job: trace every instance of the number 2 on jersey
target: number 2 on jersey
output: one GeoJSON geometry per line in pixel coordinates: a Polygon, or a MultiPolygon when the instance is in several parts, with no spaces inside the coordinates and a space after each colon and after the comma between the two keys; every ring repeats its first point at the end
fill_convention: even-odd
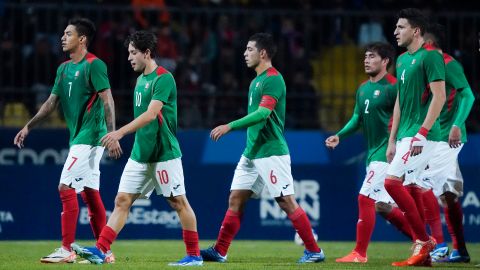
{"type": "Polygon", "coordinates": [[[369,105],[369,99],[366,99],[365,102],[365,109],[364,113],[367,114],[369,113],[368,109],[369,105]]]}

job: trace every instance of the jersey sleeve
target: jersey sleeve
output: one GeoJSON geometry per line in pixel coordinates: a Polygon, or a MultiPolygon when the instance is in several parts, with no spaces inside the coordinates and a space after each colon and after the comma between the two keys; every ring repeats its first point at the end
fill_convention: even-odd
{"type": "Polygon", "coordinates": [[[156,78],[152,87],[153,94],[152,95],[152,100],[157,100],[161,101],[165,104],[168,103],[171,94],[175,88],[176,87],[175,82],[173,77],[171,73],[166,73],[156,78]]]}
{"type": "Polygon", "coordinates": [[[428,83],[432,83],[430,82],[445,80],[445,65],[443,57],[438,51],[432,50],[433,51],[428,51],[426,52],[423,65],[425,70],[428,83]]]}
{"type": "Polygon", "coordinates": [[[461,90],[465,88],[470,87],[465,75],[464,71],[461,65],[456,61],[452,61],[446,65],[446,81],[456,89],[461,90]]]}
{"type": "Polygon", "coordinates": [[[284,82],[281,76],[270,76],[265,79],[262,91],[262,96],[267,95],[272,97],[277,101],[280,99],[285,92],[286,91],[286,87],[284,82]]]}
{"type": "Polygon", "coordinates": [[[91,64],[90,69],[90,78],[92,85],[95,90],[95,91],[100,92],[106,89],[110,89],[110,86],[107,71],[107,67],[105,63],[99,59],[95,59],[91,64]]]}
{"type": "Polygon", "coordinates": [[[60,85],[60,83],[62,75],[62,71],[64,70],[64,65],[66,64],[61,64],[57,69],[55,80],[52,89],[51,93],[57,95],[58,97],[61,93],[61,89],[59,89],[60,85]]]}

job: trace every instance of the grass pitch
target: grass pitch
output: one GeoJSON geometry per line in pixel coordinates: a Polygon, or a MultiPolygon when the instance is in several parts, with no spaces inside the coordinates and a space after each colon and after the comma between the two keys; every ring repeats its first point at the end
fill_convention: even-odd
{"type": "MultiPolygon", "coordinates": [[[[301,265],[295,263],[302,254],[303,248],[294,244],[293,241],[234,241],[229,251],[228,262],[223,264],[206,262],[201,269],[243,269],[247,270],[268,269],[396,269],[390,266],[391,262],[406,259],[410,254],[410,244],[406,242],[401,243],[383,242],[372,242],[369,248],[369,262],[365,264],[342,264],[334,262],[336,258],[346,255],[354,246],[354,242],[319,242],[326,255],[326,261],[322,263],[301,265]]],[[[178,240],[170,241],[136,240],[120,240],[115,242],[113,248],[116,258],[116,263],[108,265],[56,264],[43,264],[39,262],[40,258],[50,253],[60,245],[60,241],[0,241],[0,269],[18,270],[23,269],[149,269],[176,269],[167,265],[168,263],[182,258],[185,253],[183,242],[178,240]]],[[[480,269],[474,265],[480,263],[480,243],[467,245],[472,259],[472,264],[434,264],[434,269],[480,269]]],[[[214,241],[201,241],[201,249],[211,245],[214,241]]],[[[84,245],[93,245],[92,241],[78,241],[84,245]]]]}

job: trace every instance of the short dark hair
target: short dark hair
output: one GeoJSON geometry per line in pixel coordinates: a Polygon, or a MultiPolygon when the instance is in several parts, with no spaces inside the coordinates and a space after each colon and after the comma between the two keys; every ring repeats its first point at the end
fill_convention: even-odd
{"type": "Polygon", "coordinates": [[[387,69],[388,68],[393,64],[395,56],[395,50],[393,46],[391,44],[383,42],[374,42],[366,45],[365,48],[364,52],[372,52],[376,53],[383,59],[388,59],[389,61],[387,65],[387,69]]]}
{"type": "Polygon", "coordinates": [[[265,50],[269,58],[271,59],[275,56],[277,49],[277,48],[274,42],[272,35],[267,33],[256,33],[250,37],[248,41],[254,41],[256,42],[256,46],[259,51],[261,50],[265,50]]]}
{"type": "Polygon", "coordinates": [[[441,49],[444,47],[445,37],[445,28],[443,25],[436,23],[433,23],[429,24],[426,30],[425,36],[429,35],[428,36],[428,37],[432,42],[433,46],[437,48],[441,49]]]}
{"type": "Polygon", "coordinates": [[[128,47],[130,43],[131,43],[133,47],[134,47],[143,53],[144,53],[148,50],[150,50],[150,54],[152,58],[154,58],[157,45],[157,38],[153,32],[149,31],[141,30],[142,31],[137,31],[127,37],[124,43],[125,47],[129,48],[128,47]]]}
{"type": "Polygon", "coordinates": [[[79,36],[86,36],[87,38],[87,46],[90,44],[94,37],[96,32],[96,29],[94,23],[90,20],[86,18],[74,18],[70,20],[69,19],[68,25],[73,25],[75,28],[79,36]]]}
{"type": "Polygon", "coordinates": [[[424,35],[428,22],[428,20],[426,16],[418,9],[414,8],[401,9],[397,16],[398,19],[407,19],[409,23],[412,27],[418,27],[422,36],[424,35]]]}

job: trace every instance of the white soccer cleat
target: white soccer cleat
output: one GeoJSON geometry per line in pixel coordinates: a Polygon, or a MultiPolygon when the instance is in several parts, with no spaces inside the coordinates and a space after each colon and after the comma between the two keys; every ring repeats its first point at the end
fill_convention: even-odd
{"type": "Polygon", "coordinates": [[[44,257],[42,257],[40,261],[43,263],[74,263],[76,258],[76,255],[74,251],[69,251],[65,249],[62,247],[55,249],[55,251],[49,255],[44,257]]]}

